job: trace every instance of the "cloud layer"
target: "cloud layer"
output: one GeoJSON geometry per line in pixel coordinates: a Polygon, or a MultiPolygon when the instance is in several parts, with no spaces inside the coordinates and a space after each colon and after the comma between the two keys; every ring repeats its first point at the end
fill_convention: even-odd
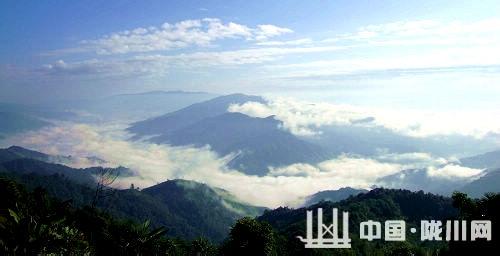
{"type": "Polygon", "coordinates": [[[98,54],[119,54],[143,52],[161,51],[185,48],[192,46],[208,47],[215,41],[225,39],[239,39],[264,41],[270,38],[293,32],[291,29],[268,24],[260,25],[254,28],[233,22],[224,23],[220,19],[214,18],[205,18],[203,19],[184,20],[173,24],[165,23],[160,26],[140,27],[134,29],[117,32],[102,37],[97,39],[80,41],[80,48],[66,49],[58,52],[64,53],[92,51],[98,54]]]}
{"type": "Polygon", "coordinates": [[[33,132],[26,133],[8,140],[4,144],[15,144],[53,154],[81,157],[94,156],[107,161],[110,166],[124,166],[133,170],[137,176],[120,178],[116,186],[126,188],[132,183],[142,188],[170,179],[180,178],[193,180],[228,190],[244,201],[257,205],[272,207],[287,205],[301,205],[300,199],[322,190],[335,189],[347,186],[362,188],[368,188],[375,184],[378,179],[388,175],[396,174],[405,169],[423,166],[430,166],[428,178],[469,179],[482,171],[461,167],[445,159],[439,159],[423,153],[381,155],[370,159],[352,155],[342,155],[315,165],[300,163],[270,169],[269,175],[263,177],[247,175],[241,172],[227,168],[226,164],[233,155],[220,156],[206,148],[176,147],[128,141],[128,134],[124,133],[121,126],[93,126],[67,123],[33,132]]]}
{"type": "Polygon", "coordinates": [[[283,122],[283,128],[297,135],[306,136],[316,135],[320,134],[320,128],[333,125],[342,125],[371,127],[378,126],[384,127],[407,136],[422,137],[437,135],[452,135],[456,134],[480,138],[492,134],[500,134],[500,120],[491,117],[500,116],[500,112],[494,110],[477,112],[457,111],[452,112],[448,111],[439,112],[435,111],[393,110],[382,108],[368,108],[342,104],[318,103],[298,100],[291,98],[276,97],[268,99],[268,103],[249,102],[242,104],[231,105],[227,111],[238,112],[255,117],[264,117],[275,115],[275,118],[283,122]]]}

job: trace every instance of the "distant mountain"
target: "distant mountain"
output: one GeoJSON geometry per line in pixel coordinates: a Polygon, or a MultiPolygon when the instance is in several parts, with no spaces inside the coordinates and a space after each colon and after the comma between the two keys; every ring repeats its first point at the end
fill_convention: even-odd
{"type": "Polygon", "coordinates": [[[11,172],[20,175],[35,173],[35,174],[44,176],[51,175],[55,174],[62,175],[75,182],[83,184],[94,184],[95,179],[94,179],[90,170],[84,169],[76,169],[72,168],[62,165],[49,163],[33,159],[21,158],[23,159],[18,159],[4,162],[0,163],[0,171],[11,172]]]}
{"type": "Polygon", "coordinates": [[[22,113],[12,112],[0,112],[0,134],[8,135],[32,130],[36,130],[49,125],[49,123],[31,115],[26,114],[22,113]]]}
{"type": "Polygon", "coordinates": [[[222,156],[232,153],[237,153],[236,157],[229,162],[228,166],[245,172],[249,174],[265,175],[268,171],[268,166],[279,166],[291,164],[299,162],[318,162],[327,158],[328,154],[320,147],[302,140],[287,132],[279,128],[280,122],[271,117],[265,118],[254,118],[238,113],[227,113],[214,117],[204,119],[196,123],[151,139],[152,142],[176,145],[190,145],[199,146],[210,145],[212,149],[222,156]]]}
{"type": "Polygon", "coordinates": [[[455,191],[467,184],[468,181],[464,179],[451,179],[435,177],[430,177],[427,172],[427,169],[423,168],[424,169],[412,169],[404,170],[398,173],[382,177],[377,179],[376,184],[388,188],[400,188],[415,191],[423,190],[431,193],[449,196],[455,191]]]}
{"type": "MultiPolygon", "coordinates": [[[[98,166],[80,169],[72,168],[62,164],[66,162],[71,162],[71,156],[56,156],[47,154],[17,146],[13,146],[4,149],[0,149],[0,171],[17,173],[18,174],[27,174],[34,173],[38,175],[51,175],[55,174],[62,175],[73,181],[84,184],[94,184],[95,179],[94,179],[93,175],[101,171],[104,168],[98,166]]],[[[123,167],[109,168],[121,176],[128,176],[133,175],[132,170],[123,167]]],[[[97,158],[96,162],[100,162],[97,158]]]]}
{"type": "Polygon", "coordinates": [[[207,118],[214,117],[226,113],[228,108],[232,104],[242,104],[249,101],[264,102],[263,98],[256,96],[252,96],[241,94],[232,94],[230,95],[222,96],[206,101],[194,104],[174,112],[169,113],[161,116],[138,122],[132,124],[127,130],[139,136],[165,134],[188,126],[207,118]]]}
{"type": "MultiPolygon", "coordinates": [[[[33,159],[49,163],[62,164],[67,165],[71,165],[75,160],[73,156],[52,155],[46,154],[36,151],[17,146],[14,145],[8,148],[0,149],[0,163],[11,160],[27,158],[25,159],[33,159]]],[[[84,157],[88,162],[93,164],[96,166],[102,165],[106,163],[105,161],[96,157],[84,157]]],[[[128,169],[126,172],[131,172],[128,169]]],[[[125,172],[125,170],[121,171],[125,172]]]]}
{"type": "Polygon", "coordinates": [[[345,187],[337,190],[327,190],[318,192],[305,198],[303,205],[307,207],[318,203],[322,201],[324,201],[337,202],[359,194],[368,192],[368,190],[351,188],[352,187],[345,187]]]}
{"type": "Polygon", "coordinates": [[[496,150],[496,151],[489,152],[484,154],[474,156],[460,159],[460,161],[461,165],[472,168],[483,169],[491,169],[491,170],[500,168],[500,150],[496,150]]]}
{"type": "MultiPolygon", "coordinates": [[[[192,104],[210,99],[217,95],[201,92],[167,91],[150,91],[152,92],[125,94],[103,97],[98,97],[90,99],[80,99],[46,102],[32,105],[9,103],[0,103],[0,112],[14,113],[18,115],[24,115],[37,118],[81,122],[112,121],[125,121],[129,122],[133,121],[142,120],[174,111],[183,108],[192,104]]],[[[0,121],[2,121],[0,113],[0,121]]],[[[2,126],[0,122],[0,130],[2,126]]]]}
{"type": "Polygon", "coordinates": [[[395,153],[427,152],[439,156],[461,156],[475,154],[489,150],[496,147],[495,143],[488,140],[481,140],[471,136],[459,135],[437,135],[422,137],[418,137],[408,136],[385,127],[371,123],[374,119],[369,118],[361,122],[366,125],[360,125],[358,121],[350,121],[359,125],[336,125],[326,126],[318,129],[321,135],[307,138],[311,143],[318,144],[332,153],[337,154],[346,153],[357,154],[365,156],[374,156],[380,154],[380,150],[395,153]]]}
{"type": "Polygon", "coordinates": [[[223,96],[204,102],[195,104],[175,112],[162,116],[133,124],[129,129],[139,137],[147,135],[156,135],[150,141],[178,146],[183,145],[191,145],[199,147],[208,145],[222,157],[233,152],[237,155],[228,163],[229,167],[238,169],[249,174],[263,175],[267,173],[270,166],[279,166],[302,162],[312,163],[326,159],[329,155],[321,147],[305,141],[280,128],[282,124],[273,117],[261,118],[253,118],[240,113],[230,113],[226,111],[231,104],[241,104],[249,101],[264,102],[263,98],[256,96],[249,96],[241,94],[232,94],[234,95],[223,96]]]}
{"type": "Polygon", "coordinates": [[[483,196],[486,193],[492,192],[496,193],[500,193],[500,169],[495,169],[497,170],[492,170],[488,172],[482,177],[476,180],[475,180],[459,189],[458,190],[467,194],[472,197],[478,198],[483,196]]]}

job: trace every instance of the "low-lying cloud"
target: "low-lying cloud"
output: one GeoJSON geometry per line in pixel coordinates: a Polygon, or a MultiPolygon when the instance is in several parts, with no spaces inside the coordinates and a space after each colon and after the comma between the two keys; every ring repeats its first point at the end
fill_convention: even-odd
{"type": "MultiPolygon", "coordinates": [[[[435,160],[429,155],[419,153],[381,156],[372,159],[349,155],[345,155],[313,165],[301,163],[280,167],[270,168],[269,175],[261,177],[246,174],[226,167],[226,163],[231,159],[232,155],[220,157],[208,148],[176,147],[127,140],[129,135],[123,132],[123,126],[95,126],[65,123],[58,126],[50,127],[11,138],[6,143],[15,144],[56,155],[71,155],[77,157],[95,157],[105,160],[109,166],[124,166],[133,170],[137,176],[119,178],[116,186],[126,188],[132,183],[137,187],[144,188],[171,179],[179,178],[193,180],[228,190],[243,201],[257,205],[272,207],[287,205],[295,206],[302,204],[299,199],[322,190],[335,189],[347,186],[359,188],[369,188],[375,184],[378,178],[395,174],[406,168],[412,167],[412,159],[420,159],[420,164],[438,162],[446,160],[435,160]]],[[[429,173],[429,177],[460,179],[477,175],[480,170],[465,168],[455,165],[436,166],[429,173]]]]}
{"type": "Polygon", "coordinates": [[[238,112],[255,117],[265,117],[273,115],[279,120],[283,122],[283,128],[296,135],[305,136],[320,135],[320,128],[333,125],[349,125],[367,127],[384,127],[401,134],[414,137],[423,137],[435,135],[461,135],[479,138],[493,134],[500,134],[500,120],[491,117],[500,116],[497,110],[476,112],[458,111],[454,112],[446,111],[440,112],[434,111],[394,110],[379,108],[368,108],[343,104],[321,103],[316,103],[286,98],[277,97],[268,99],[267,103],[251,102],[231,105],[228,109],[229,112],[238,112]]]}

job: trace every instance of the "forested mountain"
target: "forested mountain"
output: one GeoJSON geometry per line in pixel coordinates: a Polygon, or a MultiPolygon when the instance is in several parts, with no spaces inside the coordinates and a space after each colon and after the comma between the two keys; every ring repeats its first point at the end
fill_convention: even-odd
{"type": "Polygon", "coordinates": [[[422,255],[446,249],[447,245],[443,242],[424,243],[420,241],[420,234],[407,234],[406,242],[393,243],[380,241],[369,241],[359,239],[359,223],[370,220],[378,221],[393,220],[405,220],[407,231],[412,227],[420,228],[420,220],[436,220],[453,219],[458,215],[458,211],[453,207],[451,199],[422,192],[412,192],[405,190],[375,189],[369,192],[360,194],[342,201],[334,203],[326,201],[304,208],[297,209],[281,208],[266,212],[257,220],[269,223],[284,239],[281,246],[287,248],[287,255],[354,255],[390,255],[422,255]],[[350,237],[352,241],[352,250],[304,249],[304,244],[298,240],[295,236],[305,236],[306,218],[306,210],[312,210],[315,214],[317,208],[323,208],[323,219],[332,220],[332,208],[337,208],[341,211],[349,211],[350,237]],[[394,252],[406,250],[414,254],[398,254],[394,252]]]}
{"type": "Polygon", "coordinates": [[[318,192],[305,198],[305,200],[303,204],[305,207],[313,205],[323,201],[337,202],[359,194],[368,192],[368,190],[351,188],[352,187],[345,187],[337,190],[327,190],[318,192]]]}
{"type": "MultiPolygon", "coordinates": [[[[205,237],[213,241],[222,241],[228,233],[231,225],[239,218],[246,216],[258,216],[265,208],[251,206],[239,201],[233,196],[229,192],[191,181],[173,180],[156,185],[143,190],[131,189],[120,190],[116,189],[105,189],[102,196],[95,197],[96,189],[94,175],[103,170],[112,172],[118,175],[127,175],[128,168],[105,169],[98,167],[79,169],[71,168],[63,165],[48,163],[34,159],[22,158],[8,150],[4,150],[0,155],[5,161],[0,164],[0,175],[14,179],[32,189],[39,187],[46,189],[48,194],[62,200],[72,200],[75,206],[81,207],[95,203],[97,207],[117,217],[130,219],[140,222],[150,220],[153,227],[163,226],[169,229],[169,235],[189,239],[200,237],[205,237]]],[[[33,151],[31,156],[42,158],[44,154],[33,151]]]]}

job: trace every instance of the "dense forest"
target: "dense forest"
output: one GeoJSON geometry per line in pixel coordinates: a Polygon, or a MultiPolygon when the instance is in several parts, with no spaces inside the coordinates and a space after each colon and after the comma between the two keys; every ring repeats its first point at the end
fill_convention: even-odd
{"type": "MultiPolygon", "coordinates": [[[[34,180],[42,180],[36,176],[23,176],[23,185],[5,175],[0,180],[0,191],[2,198],[0,208],[0,245],[1,254],[14,255],[33,255],[38,254],[71,255],[469,255],[473,252],[491,256],[492,250],[500,250],[498,240],[493,235],[493,241],[455,242],[420,241],[417,236],[409,236],[405,242],[389,242],[360,240],[357,229],[351,228],[352,249],[304,249],[304,245],[294,236],[304,234],[305,222],[305,211],[318,208],[329,209],[336,207],[350,212],[350,225],[354,226],[361,221],[367,220],[404,219],[410,227],[417,226],[420,220],[433,219],[439,220],[452,219],[490,219],[493,223],[493,230],[496,230],[499,217],[500,195],[491,193],[480,199],[472,199],[461,193],[455,193],[451,199],[430,194],[400,190],[376,189],[336,203],[324,201],[309,207],[297,209],[281,208],[266,211],[262,216],[255,218],[245,217],[235,221],[224,240],[212,243],[207,237],[171,236],[171,230],[163,226],[153,226],[149,220],[139,222],[124,215],[120,216],[108,209],[83,203],[85,199],[77,198],[64,201],[49,195],[48,189],[53,191],[68,186],[55,186],[54,180],[50,181],[51,186],[40,186],[33,188],[34,180]]],[[[58,182],[69,181],[63,177],[53,176],[58,182]]],[[[329,210],[325,210],[327,219],[329,210]]],[[[125,196],[124,200],[131,200],[125,196]]],[[[136,193],[131,190],[127,193],[136,193]]],[[[193,212],[191,216],[198,214],[193,212]]]]}

